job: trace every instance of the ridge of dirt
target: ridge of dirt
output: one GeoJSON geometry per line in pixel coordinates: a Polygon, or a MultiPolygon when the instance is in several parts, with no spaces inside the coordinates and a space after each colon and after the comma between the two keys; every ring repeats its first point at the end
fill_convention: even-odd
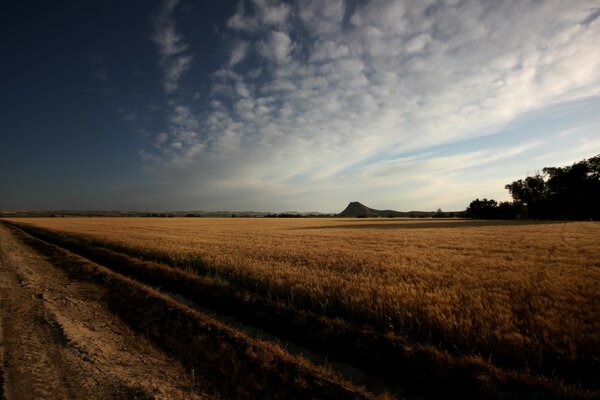
{"type": "Polygon", "coordinates": [[[180,364],[152,346],[146,339],[133,332],[127,325],[107,309],[102,299],[107,289],[99,285],[72,280],[61,270],[17,240],[5,226],[0,225],[0,397],[8,400],[25,399],[100,399],[104,398],[127,399],[199,399],[211,397],[210,384],[197,375],[193,381],[180,364]]]}

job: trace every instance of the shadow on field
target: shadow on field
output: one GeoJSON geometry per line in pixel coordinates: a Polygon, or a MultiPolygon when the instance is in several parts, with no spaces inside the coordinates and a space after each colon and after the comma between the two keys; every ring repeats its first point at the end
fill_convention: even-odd
{"type": "Polygon", "coordinates": [[[379,220],[362,220],[358,219],[339,220],[340,224],[319,226],[315,227],[308,227],[294,228],[301,230],[330,229],[414,229],[447,228],[489,227],[502,227],[532,225],[539,225],[562,224],[566,222],[563,221],[509,220],[443,220],[411,222],[404,220],[383,219],[379,220]]]}

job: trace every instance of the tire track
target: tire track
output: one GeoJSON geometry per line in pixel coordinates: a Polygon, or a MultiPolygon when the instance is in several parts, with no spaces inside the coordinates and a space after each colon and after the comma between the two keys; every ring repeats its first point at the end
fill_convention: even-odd
{"type": "Polygon", "coordinates": [[[8,263],[6,257],[2,257],[2,273],[0,277],[0,295],[3,299],[2,306],[3,315],[2,324],[3,337],[4,393],[8,399],[59,398],[75,398],[74,394],[69,391],[65,374],[61,373],[55,366],[62,363],[61,354],[52,346],[48,346],[45,339],[49,334],[40,309],[39,299],[32,296],[16,275],[12,275],[7,271],[8,263]],[[19,318],[26,315],[30,318],[19,318]]]}
{"type": "Polygon", "coordinates": [[[213,397],[203,394],[202,387],[209,385],[199,376],[193,383],[177,361],[166,356],[130,330],[126,325],[107,310],[101,301],[107,289],[88,283],[72,281],[60,270],[16,240],[4,226],[0,226],[0,313],[1,330],[0,345],[3,370],[1,398],[8,400],[52,399],[197,399],[213,397]]]}

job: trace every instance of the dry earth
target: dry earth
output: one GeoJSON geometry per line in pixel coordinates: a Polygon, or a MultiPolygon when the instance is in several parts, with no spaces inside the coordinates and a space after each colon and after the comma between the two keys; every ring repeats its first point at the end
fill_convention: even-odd
{"type": "Polygon", "coordinates": [[[145,339],[136,334],[122,321],[107,310],[102,300],[105,288],[85,282],[73,281],[59,269],[15,238],[5,226],[0,225],[0,399],[12,400],[23,399],[105,399],[196,399],[214,397],[208,383],[198,376],[193,379],[177,362],[155,348],[145,339]]]}

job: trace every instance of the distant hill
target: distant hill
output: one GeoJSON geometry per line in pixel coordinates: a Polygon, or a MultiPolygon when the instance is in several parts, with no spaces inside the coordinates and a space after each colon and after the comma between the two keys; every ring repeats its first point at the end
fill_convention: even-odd
{"type": "MultiPolygon", "coordinates": [[[[182,211],[125,211],[61,210],[0,210],[0,218],[23,217],[214,217],[256,217],[260,218],[265,217],[333,217],[337,216],[342,217],[410,217],[414,218],[437,217],[436,212],[432,211],[412,211],[404,212],[392,210],[379,210],[370,208],[359,202],[351,202],[342,212],[338,214],[313,211],[311,212],[299,211],[289,211],[281,213],[277,213],[262,211],[236,211],[232,210],[218,211],[202,211],[198,210],[182,211]]],[[[461,216],[464,212],[446,212],[444,216],[454,217],[461,216]]]]}
{"type": "Polygon", "coordinates": [[[359,202],[350,202],[348,205],[338,216],[345,217],[429,217],[433,216],[436,212],[422,211],[416,211],[404,212],[392,210],[379,210],[370,208],[359,202]]]}

